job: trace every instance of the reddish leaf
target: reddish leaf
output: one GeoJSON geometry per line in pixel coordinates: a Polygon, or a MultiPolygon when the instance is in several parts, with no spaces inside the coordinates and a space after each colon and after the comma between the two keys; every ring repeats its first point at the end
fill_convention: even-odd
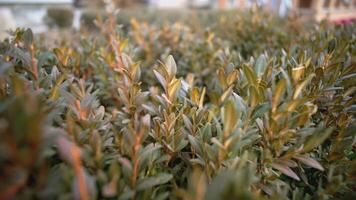
{"type": "Polygon", "coordinates": [[[321,164],[317,161],[311,158],[304,155],[300,156],[294,156],[294,158],[304,164],[319,170],[324,171],[324,169],[321,164]]]}
{"type": "Polygon", "coordinates": [[[293,171],[287,166],[276,163],[272,163],[271,166],[276,169],[283,173],[284,174],[298,181],[300,181],[300,179],[294,171],[293,171]]]}

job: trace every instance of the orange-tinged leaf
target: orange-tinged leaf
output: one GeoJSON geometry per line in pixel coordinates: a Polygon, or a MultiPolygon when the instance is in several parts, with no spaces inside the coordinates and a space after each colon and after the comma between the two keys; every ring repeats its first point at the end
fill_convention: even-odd
{"type": "Polygon", "coordinates": [[[199,102],[199,92],[198,88],[192,88],[191,93],[191,100],[196,104],[200,103],[199,102]]]}
{"type": "Polygon", "coordinates": [[[79,193],[80,199],[87,200],[89,200],[89,196],[88,189],[85,179],[84,168],[82,167],[81,160],[81,152],[78,146],[63,137],[59,137],[57,141],[59,151],[63,159],[67,161],[72,167],[74,169],[77,181],[77,183],[79,187],[79,193]]]}

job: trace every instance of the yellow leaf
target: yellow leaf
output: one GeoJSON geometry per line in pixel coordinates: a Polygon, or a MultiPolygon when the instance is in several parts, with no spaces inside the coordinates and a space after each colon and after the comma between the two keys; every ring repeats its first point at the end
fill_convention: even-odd
{"type": "Polygon", "coordinates": [[[237,115],[234,102],[230,100],[224,105],[223,110],[223,115],[224,131],[224,135],[227,134],[228,134],[235,128],[237,121],[237,115]]]}
{"type": "Polygon", "coordinates": [[[181,85],[181,81],[180,79],[176,79],[174,80],[170,83],[170,84],[168,88],[168,93],[169,99],[172,103],[175,98],[177,91],[179,91],[181,85]]]}
{"type": "Polygon", "coordinates": [[[295,111],[296,108],[304,104],[307,100],[305,99],[295,99],[297,100],[293,100],[289,102],[285,105],[285,110],[291,112],[291,111],[295,111]]]}
{"type": "Polygon", "coordinates": [[[258,91],[254,86],[250,86],[249,89],[249,98],[251,107],[253,107],[257,105],[259,103],[260,103],[262,98],[261,97],[258,91]]]}
{"type": "Polygon", "coordinates": [[[294,89],[293,99],[296,99],[300,94],[301,93],[303,88],[308,84],[315,75],[316,74],[311,74],[309,77],[296,87],[295,91],[294,89]]]}
{"type": "Polygon", "coordinates": [[[227,97],[231,94],[232,90],[232,86],[231,86],[221,95],[220,100],[221,103],[224,102],[227,97]]]}
{"type": "Polygon", "coordinates": [[[227,81],[226,81],[228,85],[229,85],[233,84],[236,80],[237,78],[238,72],[236,69],[232,71],[227,77],[227,81]]]}
{"type": "Polygon", "coordinates": [[[128,39],[125,39],[124,41],[120,43],[120,46],[119,49],[121,53],[127,45],[128,43],[128,39]]]}
{"type": "Polygon", "coordinates": [[[249,83],[250,84],[256,86],[258,82],[257,81],[257,77],[253,70],[248,66],[246,64],[243,68],[243,71],[247,80],[249,83]]]}
{"type": "Polygon", "coordinates": [[[219,68],[217,72],[218,73],[218,77],[220,85],[224,90],[227,86],[225,74],[225,70],[223,68],[219,68]]]}
{"type": "Polygon", "coordinates": [[[276,87],[273,94],[272,101],[272,112],[275,112],[278,104],[279,104],[280,101],[282,96],[284,93],[286,86],[286,81],[287,80],[284,79],[280,80],[276,86],[276,87]]]}
{"type": "Polygon", "coordinates": [[[198,88],[193,88],[191,91],[191,99],[194,103],[198,105],[199,101],[199,92],[198,88]]]}
{"type": "Polygon", "coordinates": [[[199,102],[199,107],[202,108],[203,107],[204,99],[206,91],[206,89],[204,86],[199,102]]]}
{"type": "Polygon", "coordinates": [[[192,73],[188,73],[187,78],[186,76],[186,81],[191,88],[194,86],[194,74],[192,73]]]}
{"type": "Polygon", "coordinates": [[[294,82],[296,82],[303,76],[305,69],[305,67],[303,66],[299,66],[301,67],[293,68],[292,71],[292,78],[294,82]]]}

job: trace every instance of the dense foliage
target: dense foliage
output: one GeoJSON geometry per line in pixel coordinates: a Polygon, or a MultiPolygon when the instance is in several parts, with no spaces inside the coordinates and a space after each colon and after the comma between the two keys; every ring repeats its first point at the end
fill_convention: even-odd
{"type": "Polygon", "coordinates": [[[355,139],[355,84],[356,66],[355,25],[337,26],[323,24],[307,27],[289,19],[281,20],[265,14],[246,13],[237,15],[220,16],[211,27],[183,25],[179,22],[167,25],[150,24],[133,19],[125,32],[112,15],[96,22],[100,32],[93,35],[83,33],[79,44],[74,41],[66,41],[53,48],[48,48],[28,29],[16,29],[10,38],[0,42],[0,199],[198,199],[355,199],[356,164],[355,139]]]}

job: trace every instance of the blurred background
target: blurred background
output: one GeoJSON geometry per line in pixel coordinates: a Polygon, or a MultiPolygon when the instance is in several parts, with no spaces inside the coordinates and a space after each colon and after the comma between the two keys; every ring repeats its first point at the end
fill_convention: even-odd
{"type": "MultiPolygon", "coordinates": [[[[52,29],[73,29],[78,30],[84,26],[92,26],[95,18],[102,13],[112,10],[120,9],[124,18],[140,17],[146,20],[157,20],[151,16],[159,9],[159,13],[164,13],[168,10],[170,17],[182,17],[187,10],[214,10],[234,12],[238,12],[242,10],[247,10],[254,6],[258,6],[270,12],[283,17],[290,14],[297,15],[306,20],[320,21],[324,19],[335,22],[354,20],[356,17],[356,0],[0,0],[0,38],[4,38],[7,34],[6,31],[14,29],[17,27],[31,28],[36,33],[45,32],[52,29]]],[[[121,24],[125,24],[125,19],[123,19],[121,24]]],[[[159,18],[168,17],[164,15],[159,18]]]]}

